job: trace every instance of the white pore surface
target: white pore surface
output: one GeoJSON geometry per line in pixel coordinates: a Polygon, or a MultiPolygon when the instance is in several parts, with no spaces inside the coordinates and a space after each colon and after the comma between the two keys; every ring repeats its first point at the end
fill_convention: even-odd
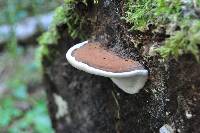
{"type": "Polygon", "coordinates": [[[88,43],[88,41],[84,41],[84,42],[77,44],[69,49],[67,53],[66,52],[66,57],[69,63],[76,68],[80,70],[82,70],[91,74],[99,75],[102,76],[111,78],[112,81],[120,88],[127,93],[132,94],[139,92],[140,89],[144,87],[146,80],[147,82],[148,75],[148,71],[144,69],[142,70],[135,70],[127,72],[122,72],[118,73],[110,72],[98,69],[81,62],[77,61],[72,55],[73,51],[88,43]]]}

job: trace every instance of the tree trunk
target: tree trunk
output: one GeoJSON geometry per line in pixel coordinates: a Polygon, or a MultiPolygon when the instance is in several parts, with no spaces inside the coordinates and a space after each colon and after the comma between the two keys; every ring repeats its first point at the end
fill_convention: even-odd
{"type": "Polygon", "coordinates": [[[191,55],[185,55],[176,60],[170,59],[167,61],[162,61],[157,55],[149,57],[144,56],[144,48],[153,42],[160,42],[166,37],[164,33],[154,34],[150,31],[142,32],[137,31],[129,32],[127,24],[121,19],[123,12],[123,1],[119,2],[108,0],[101,0],[97,7],[90,7],[92,11],[87,14],[87,18],[91,20],[90,28],[86,28],[89,35],[101,40],[108,40],[107,47],[121,56],[125,58],[130,58],[138,61],[148,69],[149,73],[149,79],[145,86],[139,93],[132,95],[126,93],[120,90],[111,80],[107,78],[89,74],[74,68],[67,62],[65,55],[68,49],[80,41],[79,39],[72,39],[67,33],[67,27],[63,25],[58,26],[60,37],[58,45],[49,45],[49,57],[43,57],[44,79],[49,103],[48,105],[53,126],[56,132],[61,133],[141,133],[158,132],[174,130],[175,132],[188,133],[196,133],[200,132],[200,83],[200,66],[191,55]],[[137,37],[141,35],[143,42],[139,48],[135,47],[133,42],[137,37]]]}

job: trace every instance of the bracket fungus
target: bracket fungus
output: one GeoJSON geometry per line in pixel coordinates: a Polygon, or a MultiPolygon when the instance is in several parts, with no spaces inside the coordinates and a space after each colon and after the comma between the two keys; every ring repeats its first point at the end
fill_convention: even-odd
{"type": "Polygon", "coordinates": [[[91,74],[99,75],[101,76],[108,77],[120,88],[127,93],[132,94],[139,92],[140,89],[143,88],[148,77],[148,71],[144,69],[144,68],[139,62],[129,59],[125,59],[120,57],[113,52],[109,50],[104,47],[98,42],[90,42],[87,41],[80,43],[70,48],[66,54],[66,57],[69,63],[76,68],[80,70],[82,70],[91,74]]]}

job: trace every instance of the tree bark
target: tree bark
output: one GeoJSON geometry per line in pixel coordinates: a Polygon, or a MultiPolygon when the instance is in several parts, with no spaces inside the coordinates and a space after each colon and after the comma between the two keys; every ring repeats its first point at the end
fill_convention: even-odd
{"type": "Polygon", "coordinates": [[[133,95],[127,94],[122,91],[107,78],[89,74],[74,68],[67,62],[65,55],[68,49],[80,41],[79,39],[72,39],[67,33],[67,28],[64,24],[58,27],[61,38],[60,37],[58,45],[49,45],[49,56],[43,58],[44,78],[49,104],[48,105],[53,127],[57,133],[141,133],[158,132],[161,127],[167,130],[165,123],[176,132],[187,133],[191,132],[196,133],[200,132],[200,84],[200,66],[191,55],[184,55],[177,60],[171,59],[167,61],[163,61],[157,55],[149,57],[143,55],[145,47],[154,42],[160,42],[166,37],[164,33],[154,34],[150,31],[142,32],[137,31],[129,32],[127,24],[121,19],[123,12],[123,1],[103,0],[99,2],[98,7],[94,7],[91,11],[87,13],[87,19],[90,20],[90,28],[86,28],[89,36],[95,36],[95,38],[101,41],[107,40],[106,46],[124,58],[130,58],[138,61],[148,69],[149,73],[149,78],[144,88],[138,93],[133,95]],[[137,36],[141,36],[143,39],[141,46],[135,48],[133,41],[137,36]]]}

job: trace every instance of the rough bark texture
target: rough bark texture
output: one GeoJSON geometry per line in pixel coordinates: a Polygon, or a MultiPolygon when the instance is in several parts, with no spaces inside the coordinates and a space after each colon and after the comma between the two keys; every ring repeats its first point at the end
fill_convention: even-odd
{"type": "Polygon", "coordinates": [[[106,46],[123,57],[137,60],[149,70],[149,79],[144,88],[139,93],[132,95],[126,94],[114,85],[110,79],[88,74],[72,67],[67,61],[65,57],[66,51],[73,45],[79,42],[79,40],[74,40],[66,33],[67,29],[65,25],[58,27],[61,37],[58,45],[53,45],[49,46],[50,53],[48,59],[46,56],[43,61],[44,71],[44,78],[47,89],[50,115],[52,120],[53,127],[57,133],[141,133],[158,132],[163,125],[167,124],[177,132],[186,133],[196,133],[200,132],[200,84],[200,65],[189,55],[182,56],[178,61],[172,60],[164,62],[156,56],[148,57],[143,56],[144,51],[141,47],[136,49],[132,40],[136,39],[140,35],[144,38],[142,46],[146,47],[153,42],[159,42],[166,37],[161,34],[152,34],[150,30],[144,33],[135,32],[129,33],[126,24],[119,18],[123,13],[123,1],[119,2],[106,0],[102,0],[97,7],[92,9],[93,14],[89,13],[87,18],[91,20],[91,28],[88,32],[100,40],[107,40],[106,46]]]}

